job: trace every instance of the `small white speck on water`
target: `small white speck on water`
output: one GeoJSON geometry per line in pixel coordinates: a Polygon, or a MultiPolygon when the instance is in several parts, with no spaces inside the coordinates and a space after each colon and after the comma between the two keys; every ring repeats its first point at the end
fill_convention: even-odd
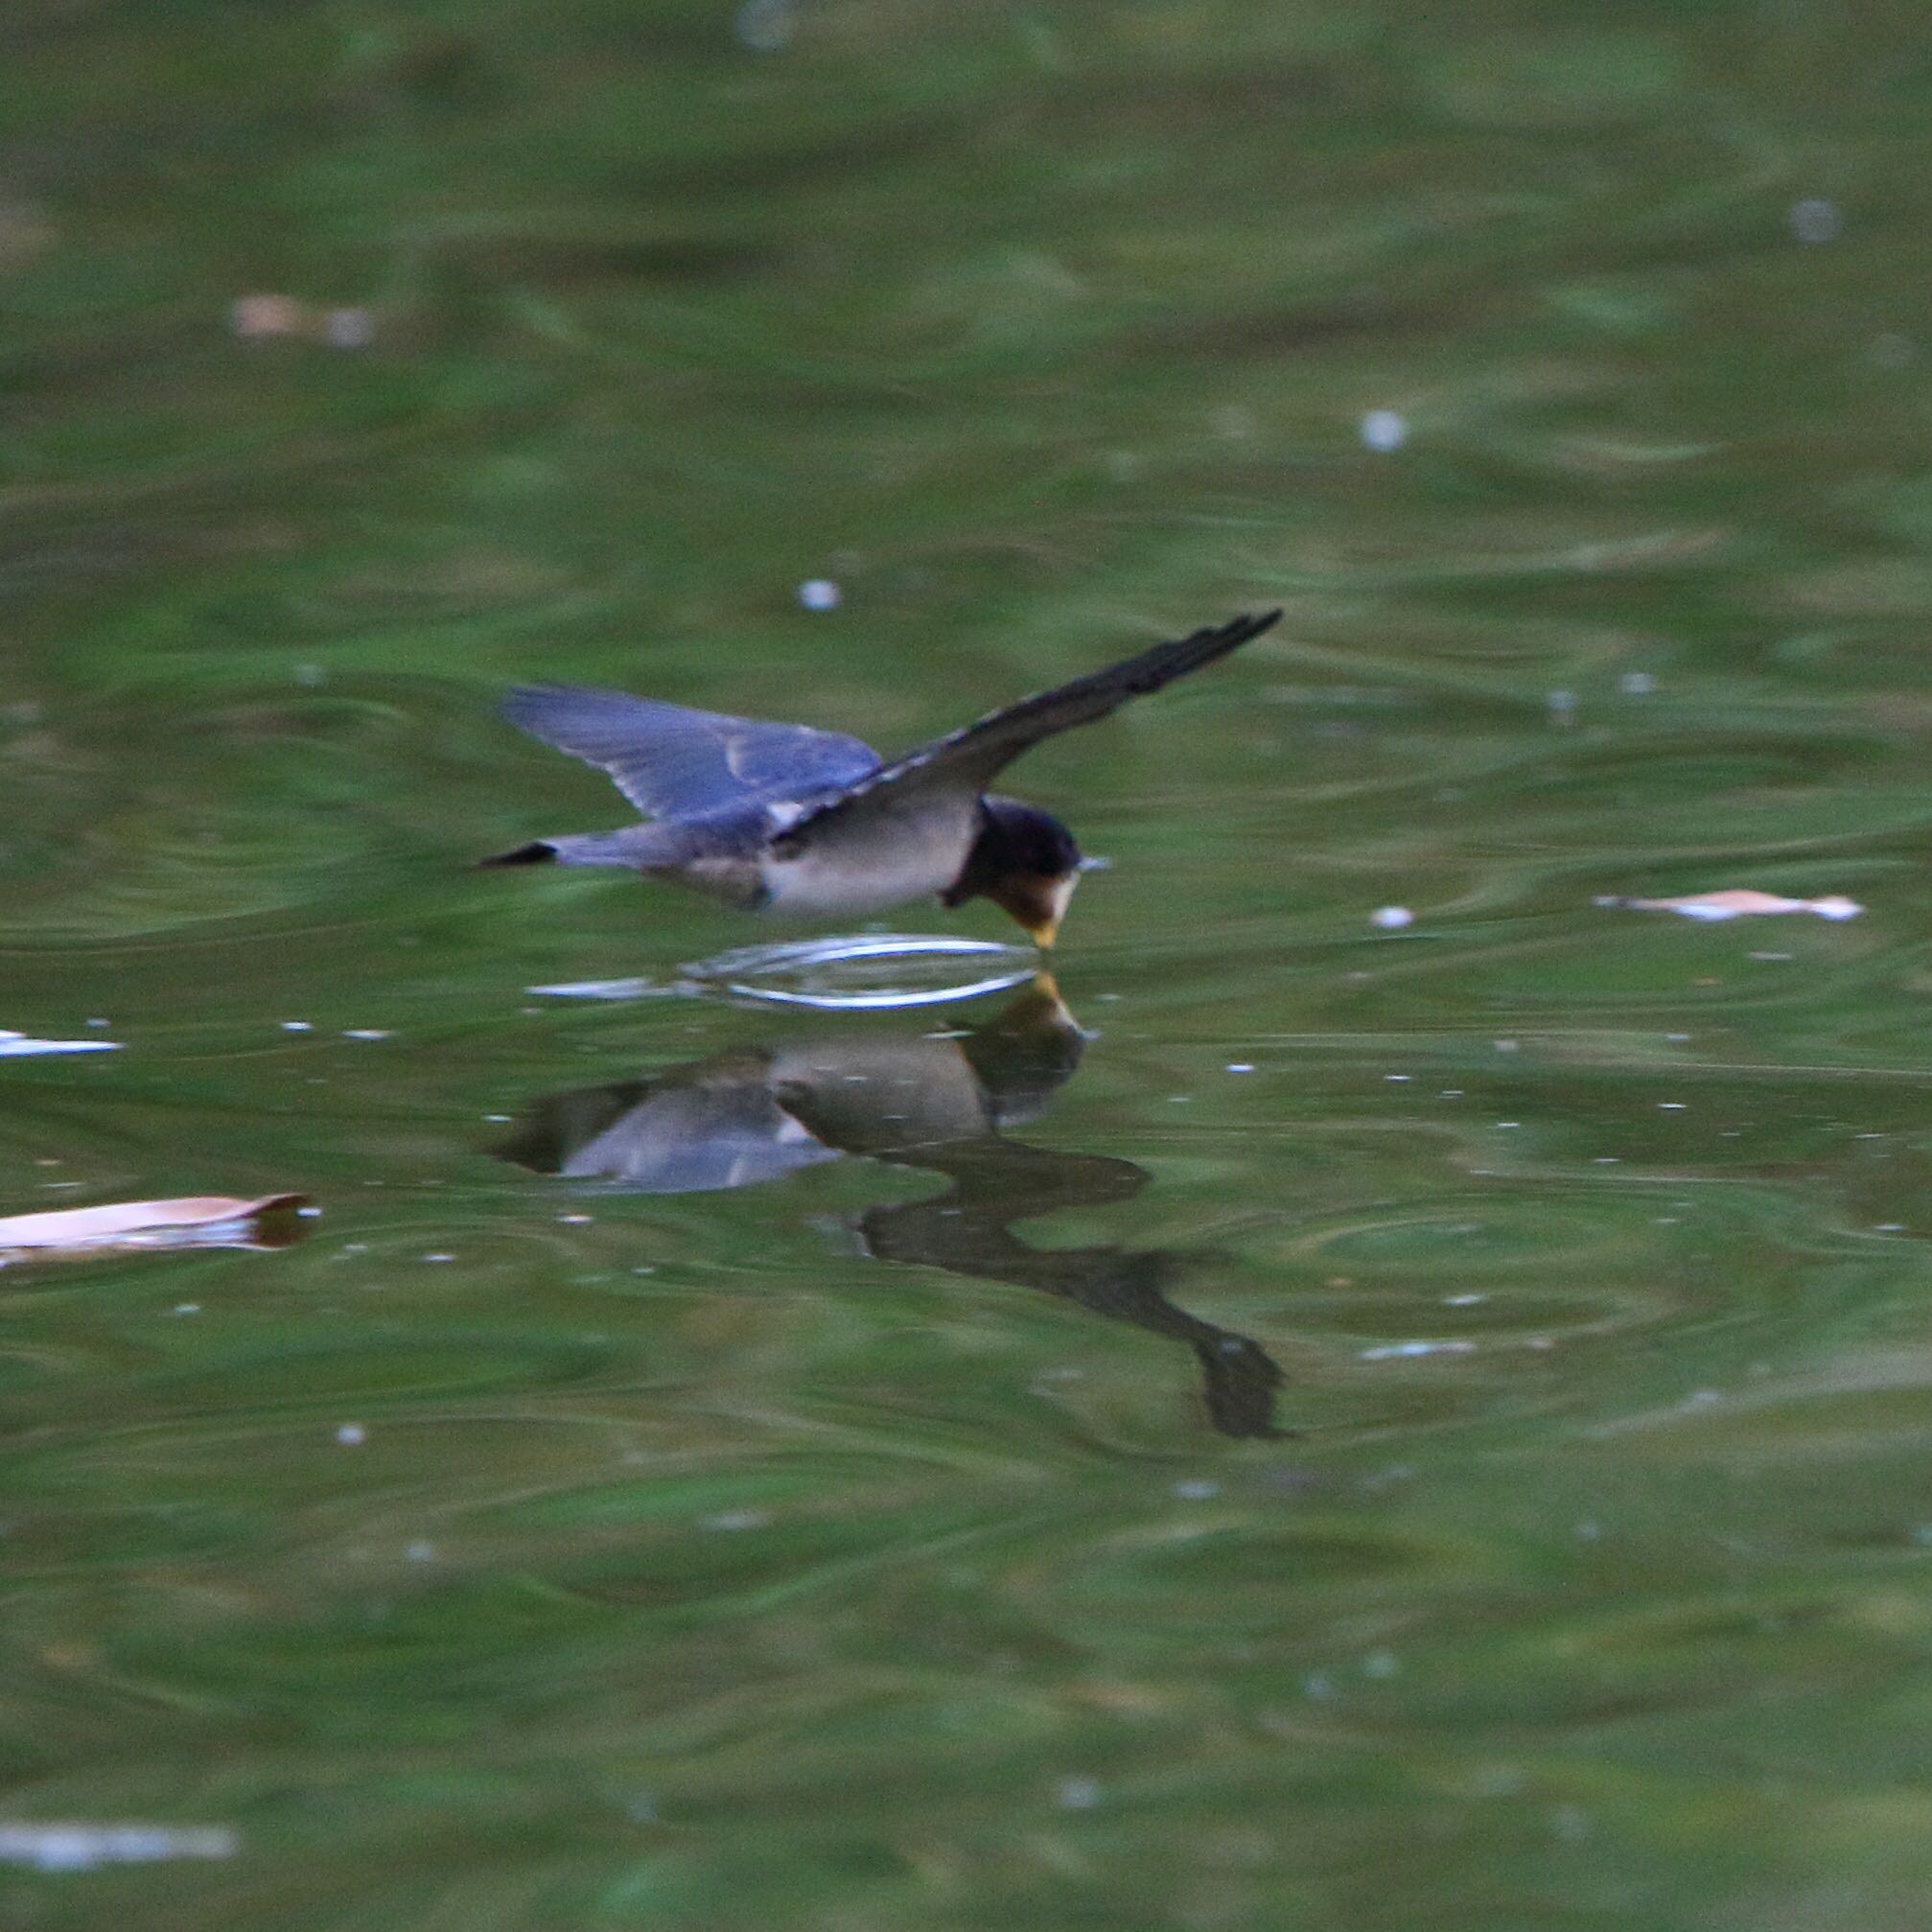
{"type": "Polygon", "coordinates": [[[1676,1225],[1681,1223],[1681,1217],[1674,1215],[1653,1217],[1653,1224],[1662,1225],[1676,1225]]]}
{"type": "Polygon", "coordinates": [[[1365,412],[1360,421],[1359,435],[1364,447],[1376,453],[1386,454],[1400,450],[1408,440],[1408,427],[1403,415],[1393,409],[1378,408],[1365,412]]]}
{"type": "Polygon", "coordinates": [[[281,1030],[290,1033],[305,1033],[313,1031],[313,1023],[303,1020],[286,1020],[280,1023],[281,1030]]]}
{"type": "Polygon", "coordinates": [[[574,1212],[559,1214],[556,1218],[561,1224],[589,1224],[594,1222],[594,1217],[587,1213],[574,1212]]]}
{"type": "Polygon", "coordinates": [[[344,1030],[342,1037],[362,1041],[379,1041],[392,1037],[391,1030],[371,1028],[354,1028],[344,1030]]]}
{"type": "Polygon", "coordinates": [[[1188,1478],[1176,1481],[1172,1486],[1172,1493],[1175,1498],[1185,1501],[1205,1501],[1220,1495],[1221,1485],[1212,1479],[1202,1478],[1188,1478]]]}
{"type": "Polygon", "coordinates": [[[319,1219],[323,1211],[319,1206],[306,1205],[296,1208],[297,1219],[319,1219]]]}
{"type": "Polygon", "coordinates": [[[1574,691],[1565,688],[1557,688],[1547,692],[1546,705],[1553,722],[1568,723],[1572,720],[1578,707],[1578,697],[1574,691]]]}
{"type": "Polygon", "coordinates": [[[1494,1050],[1502,1054],[1514,1054],[1520,1050],[1520,1041],[1514,1038],[1498,1038],[1493,1041],[1494,1050]]]}
{"type": "Polygon", "coordinates": [[[798,587],[797,597],[803,609],[823,614],[837,609],[842,602],[843,594],[841,587],[832,579],[819,578],[805,581],[798,587]]]}
{"type": "Polygon", "coordinates": [[[201,1304],[188,1302],[175,1304],[172,1312],[175,1315],[186,1315],[198,1314],[201,1311],[201,1304]]]}
{"type": "Polygon", "coordinates": [[[1639,696],[1651,694],[1656,688],[1656,677],[1647,671],[1630,671],[1622,674],[1618,680],[1618,688],[1625,695],[1639,696]]]}
{"type": "Polygon", "coordinates": [[[1464,1097],[1465,1089],[1442,1089],[1439,1097],[1446,1098],[1459,1098],[1464,1097]]]}
{"type": "Polygon", "coordinates": [[[366,1441],[366,1432],[364,1427],[356,1423],[344,1423],[336,1430],[336,1439],[338,1444],[345,1446],[361,1446],[366,1441]]]}
{"type": "Polygon", "coordinates": [[[88,1017],[84,1023],[87,1027],[99,1029],[106,1028],[110,1023],[109,1019],[103,1017],[88,1017]]]}
{"type": "Polygon", "coordinates": [[[1407,1074],[1391,1073],[1384,1076],[1384,1081],[1387,1083],[1408,1083],[1411,1082],[1413,1077],[1407,1074]]]}
{"type": "Polygon", "coordinates": [[[1169,1095],[1169,1104],[1177,1105],[1191,1104],[1193,1096],[1185,1094],[1169,1095]]]}
{"type": "Polygon", "coordinates": [[[758,54],[779,52],[789,43],[796,30],[796,19],[791,0],[747,0],[737,12],[733,31],[742,45],[758,54]]]}
{"type": "Polygon", "coordinates": [[[1096,1779],[1084,1776],[1063,1778],[1056,1788],[1056,1802],[1060,1809],[1082,1811],[1095,1809],[1102,1802],[1102,1787],[1096,1779]]]}
{"type": "Polygon", "coordinates": [[[767,1525],[771,1519],[767,1512],[748,1508],[714,1513],[700,1519],[699,1526],[708,1531],[728,1533],[754,1530],[767,1525]]]}
{"type": "Polygon", "coordinates": [[[455,1257],[453,1253],[442,1251],[426,1252],[420,1259],[427,1264],[444,1264],[454,1262],[455,1257]]]}
{"type": "Polygon", "coordinates": [[[1665,1040],[1669,1043],[1688,1043],[1691,1036],[1688,1033],[1673,1032],[1665,1034],[1665,1040]]]}
{"type": "Polygon", "coordinates": [[[1620,1164],[1620,1156],[1594,1156],[1594,1162],[1600,1165],[1620,1164]]]}
{"type": "Polygon", "coordinates": [[[1671,1102],[1672,1103],[1657,1103],[1658,1110],[1676,1111],[1688,1110],[1688,1104],[1671,1102]]]}
{"type": "Polygon", "coordinates": [[[1842,211],[1834,201],[1824,198],[1806,198],[1791,205],[1788,217],[1791,232],[1799,242],[1808,244],[1822,244],[1835,240],[1843,230],[1842,211]]]}
{"type": "Polygon", "coordinates": [[[1253,1073],[1256,1069],[1253,1063],[1244,1062],[1228,1062],[1225,1067],[1226,1072],[1239,1075],[1253,1073]]]}
{"type": "Polygon", "coordinates": [[[1499,1121],[1495,1125],[1498,1129],[1515,1129],[1520,1128],[1521,1123],[1513,1120],[1499,1121]]]}
{"type": "Polygon", "coordinates": [[[655,1274],[658,1269],[653,1265],[640,1265],[632,1268],[630,1271],[634,1276],[647,1276],[655,1274]]]}
{"type": "Polygon", "coordinates": [[[1875,1224],[1874,1231],[1889,1233],[1900,1233],[1905,1231],[1905,1224],[1893,1222],[1875,1224]]]}
{"type": "Polygon", "coordinates": [[[1783,963],[1791,961],[1795,955],[1787,951],[1752,951],[1746,956],[1755,962],[1767,963],[1783,963]]]}
{"type": "Polygon", "coordinates": [[[1416,916],[1410,908],[1399,905],[1389,905],[1376,909],[1370,916],[1372,925],[1385,930],[1401,930],[1412,924],[1416,916]]]}
{"type": "Polygon", "coordinates": [[[1566,1842],[1579,1842],[1589,1836],[1591,1827],[1588,1816],[1581,1807],[1573,1805],[1560,1805],[1553,1810],[1550,1817],[1551,1827],[1555,1835],[1566,1842]]]}
{"type": "Polygon", "coordinates": [[[1722,1399],[1720,1391],[1709,1388],[1702,1388],[1691,1392],[1684,1398],[1683,1408],[1699,1408],[1708,1407],[1719,1403],[1722,1399]]]}
{"type": "Polygon", "coordinates": [[[1463,1307],[1480,1305],[1488,1300],[1488,1294],[1478,1292],[1471,1292],[1443,1296],[1445,1306],[1463,1307]]]}
{"type": "Polygon", "coordinates": [[[1465,1355],[1476,1352],[1476,1343],[1460,1339],[1437,1340],[1417,1339],[1362,1349],[1358,1353],[1358,1360],[1374,1361],[1421,1358],[1444,1354],[1465,1355]]]}
{"type": "Polygon", "coordinates": [[[481,1117],[486,1123],[495,1124],[507,1124],[512,1120],[513,1116],[501,1113],[486,1113],[481,1117]]]}

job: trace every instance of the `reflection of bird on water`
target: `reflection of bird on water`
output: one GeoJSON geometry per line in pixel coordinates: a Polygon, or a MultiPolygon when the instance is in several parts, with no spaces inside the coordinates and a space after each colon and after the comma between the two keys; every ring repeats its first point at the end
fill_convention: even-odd
{"type": "Polygon", "coordinates": [[[1060,1208],[1102,1205],[1135,1195],[1149,1176],[1127,1159],[1044,1150],[1006,1138],[1000,1129],[1034,1120],[1079,1065],[1083,1038],[1048,981],[1038,980],[988,1024],[961,1037],[826,1037],[722,1054],[654,1078],[556,1095],[530,1108],[500,1153],[518,1164],[621,1192],[677,1194],[744,1187],[848,1154],[943,1175],[952,1188],[932,1200],[870,1208],[858,1222],[868,1252],[878,1259],[1031,1287],[1190,1346],[1201,1364],[1209,1411],[1216,1429],[1234,1436],[1272,1435],[1272,1396],[1282,1373],[1257,1343],[1191,1315],[1166,1298],[1183,1259],[1170,1251],[1033,1247],[1011,1231],[1013,1222],[1060,1208]]]}
{"type": "Polygon", "coordinates": [[[985,791],[995,776],[1030,747],[1063,731],[1103,718],[1125,703],[1216,661],[1271,626],[1279,611],[1199,631],[1005,708],[888,763],[857,738],[806,727],[712,713],[609,690],[550,687],[516,690],[503,708],[510,720],[537,738],[603,768],[648,821],[608,833],[562,835],[531,842],[482,863],[614,866],[690,886],[739,909],[809,919],[873,913],[934,893],[950,908],[983,895],[1018,921],[1041,946],[1051,945],[1083,865],[1068,829],[1043,811],[985,791]]]}

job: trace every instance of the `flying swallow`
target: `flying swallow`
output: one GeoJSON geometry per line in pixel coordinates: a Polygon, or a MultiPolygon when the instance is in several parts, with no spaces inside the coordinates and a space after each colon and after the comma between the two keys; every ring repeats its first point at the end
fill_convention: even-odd
{"type": "Polygon", "coordinates": [[[1218,660],[1269,628],[1282,614],[1277,610],[1200,630],[995,711],[889,762],[857,738],[815,728],[712,713],[610,690],[556,686],[517,688],[503,703],[505,716],[531,736],[604,769],[646,820],[612,832],[546,837],[481,862],[493,866],[543,863],[617,867],[688,886],[735,908],[805,919],[869,915],[930,894],[951,908],[983,895],[1015,919],[1041,947],[1050,946],[1085,864],[1072,832],[1046,812],[985,788],[1006,766],[1041,740],[1106,716],[1120,706],[1218,660]]]}

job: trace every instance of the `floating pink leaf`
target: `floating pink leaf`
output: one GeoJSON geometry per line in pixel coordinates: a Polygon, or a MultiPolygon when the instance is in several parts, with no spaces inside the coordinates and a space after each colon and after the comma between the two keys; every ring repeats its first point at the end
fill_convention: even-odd
{"type": "Polygon", "coordinates": [[[250,1199],[226,1197],[198,1197],[117,1203],[0,1218],[0,1263],[35,1255],[81,1254],[187,1246],[282,1247],[299,1238],[297,1215],[307,1202],[299,1194],[281,1194],[250,1199]]]}
{"type": "Polygon", "coordinates": [[[1810,899],[1793,898],[1749,889],[1734,889],[1680,897],[1652,898],[1607,896],[1594,900],[1599,907],[1672,913],[1690,919],[1714,922],[1737,918],[1791,914],[1806,914],[1837,922],[1859,916],[1865,908],[1842,895],[1810,899]]]}

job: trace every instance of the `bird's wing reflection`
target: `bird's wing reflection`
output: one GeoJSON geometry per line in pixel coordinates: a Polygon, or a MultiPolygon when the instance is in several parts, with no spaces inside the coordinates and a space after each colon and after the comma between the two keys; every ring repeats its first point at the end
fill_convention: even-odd
{"type": "Polygon", "coordinates": [[[849,1153],[941,1174],[952,1183],[947,1194],[930,1200],[872,1208],[858,1223],[868,1253],[881,1260],[1014,1283],[1073,1301],[1096,1314],[1186,1344],[1199,1361],[1213,1426],[1229,1436],[1273,1436],[1272,1404],[1282,1372],[1257,1343],[1189,1315],[1167,1297],[1185,1262],[1175,1251],[1034,1247],[1014,1235],[1012,1223],[1058,1209],[1102,1205],[1132,1197],[1148,1180],[1144,1170],[1125,1159],[1044,1150],[1003,1137],[1001,1128],[1035,1119],[1078,1068],[1084,1039],[1050,982],[1042,978],[974,1033],[952,1037],[820,1036],[768,1050],[742,1050],[675,1069],[657,1079],[560,1094],[530,1108],[500,1152],[510,1161],[615,1191],[683,1194],[750,1185],[849,1153]]]}

